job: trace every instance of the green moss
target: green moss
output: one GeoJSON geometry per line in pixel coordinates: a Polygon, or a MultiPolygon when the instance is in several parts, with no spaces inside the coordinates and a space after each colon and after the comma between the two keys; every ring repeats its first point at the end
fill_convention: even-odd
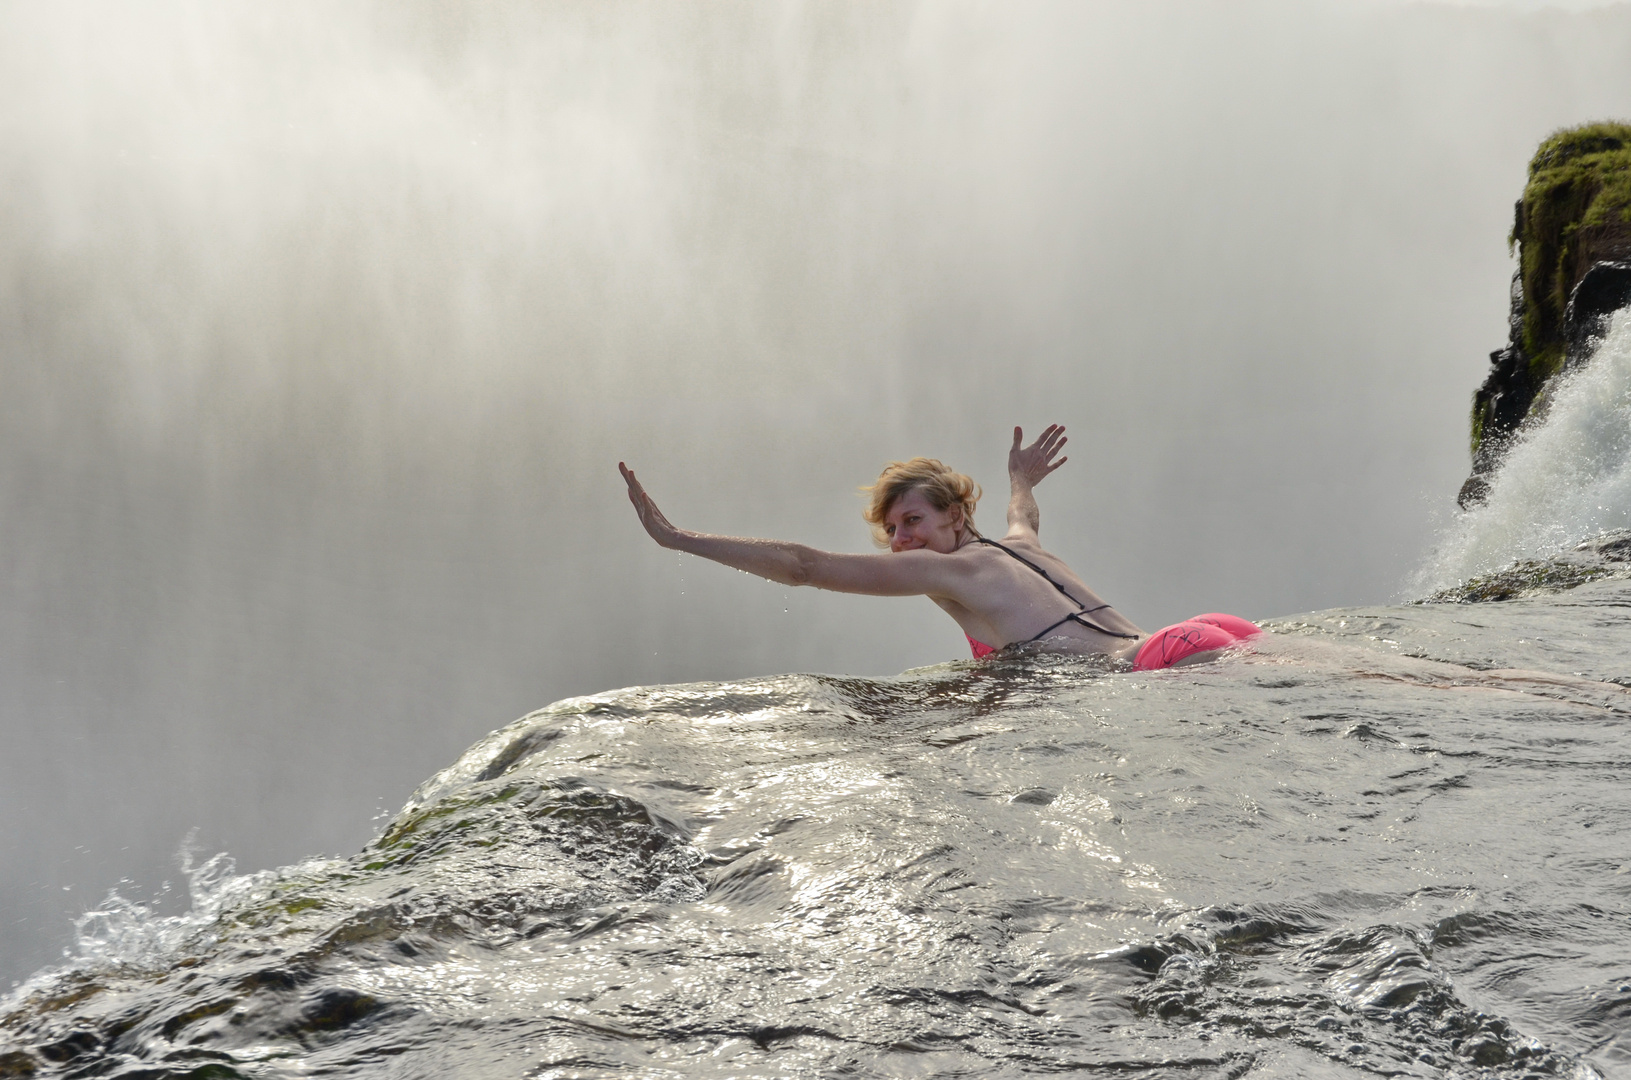
{"type": "MultiPolygon", "coordinates": [[[[1530,162],[1525,190],[1517,206],[1509,242],[1517,249],[1522,307],[1510,346],[1494,355],[1495,365],[1475,396],[1470,428],[1475,477],[1485,475],[1498,461],[1498,454],[1480,455],[1480,448],[1490,439],[1509,437],[1544,404],[1549,383],[1568,361],[1565,319],[1569,299],[1576,285],[1595,262],[1631,258],[1631,123],[1600,122],[1554,132],[1541,143],[1530,162]]],[[[1467,505],[1465,484],[1461,500],[1467,505]]]]}
{"type": "Polygon", "coordinates": [[[1614,570],[1600,566],[1585,565],[1564,559],[1541,561],[1520,561],[1498,572],[1472,578],[1457,586],[1433,594],[1418,603],[1475,603],[1504,601],[1537,594],[1566,591],[1592,580],[1618,575],[1614,570]]]}
{"type": "Polygon", "coordinates": [[[1518,246],[1525,304],[1522,345],[1538,383],[1560,369],[1564,358],[1564,314],[1574,282],[1586,267],[1578,265],[1581,241],[1607,227],[1631,225],[1631,124],[1603,122],[1557,131],[1541,143],[1529,166],[1528,179],[1511,239],[1518,246]]]}
{"type": "Polygon", "coordinates": [[[38,1070],[38,1063],[26,1053],[19,1051],[0,1053],[0,1077],[6,1078],[19,1077],[33,1077],[38,1070]]]}
{"type": "MultiPolygon", "coordinates": [[[[523,791],[523,787],[514,783],[501,786],[477,787],[474,791],[459,794],[434,805],[403,816],[393,822],[372,846],[379,851],[407,854],[415,853],[427,832],[438,838],[449,832],[465,831],[477,827],[477,821],[466,816],[472,811],[496,803],[509,801],[523,791]]],[[[368,864],[367,869],[375,869],[400,860],[391,856],[383,862],[368,864]]]]}

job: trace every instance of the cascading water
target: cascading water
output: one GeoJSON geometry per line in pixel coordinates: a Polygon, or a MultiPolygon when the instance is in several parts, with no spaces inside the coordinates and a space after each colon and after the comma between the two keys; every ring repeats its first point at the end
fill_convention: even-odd
{"type": "MultiPolygon", "coordinates": [[[[15,776],[76,769],[82,793],[158,759],[185,785],[225,789],[247,817],[357,784],[358,762],[412,736],[335,686],[533,686],[541,663],[594,687],[767,667],[722,645],[798,635],[729,587],[664,607],[628,509],[570,528],[631,437],[692,469],[691,499],[723,519],[746,491],[793,490],[755,529],[812,528],[806,488],[877,467],[886,446],[970,456],[1022,409],[1092,416],[1108,482],[1047,512],[1053,534],[1113,546],[1171,602],[1247,567],[1227,551],[1321,551],[1300,568],[1273,555],[1245,596],[1349,595],[1398,571],[1382,545],[1409,515],[1326,482],[1366,476],[1394,496],[1435,447],[1411,352],[1459,343],[1455,296],[1481,293],[1447,208],[1504,202],[1508,151],[1462,137],[1505,107],[1567,117],[1585,107],[1560,85],[1623,102],[1613,21],[1499,24],[1498,49],[1422,4],[1382,21],[1290,21],[1295,4],[1233,6],[1206,17],[1160,5],[1063,5],[1034,23],[991,7],[472,5],[179,5],[77,12],[72,4],[9,7],[7,293],[6,553],[13,571],[7,699],[17,730],[65,737],[7,744],[15,776]],[[176,672],[229,672],[239,653],[142,648],[232,638],[273,675],[188,701],[176,672]],[[1513,80],[1530,38],[1574,64],[1570,79],[1513,80]],[[1355,438],[1384,415],[1396,464],[1369,474],[1355,438]],[[528,515],[542,461],[560,476],[553,513],[528,515]],[[97,688],[77,714],[26,681],[97,688]],[[249,757],[275,762],[264,792],[239,791],[249,757]],[[743,473],[760,438],[803,448],[743,473]],[[362,735],[312,751],[306,734],[355,722],[362,735]],[[124,620],[105,652],[81,652],[108,612],[124,620]],[[1219,515],[1218,552],[1192,542],[1196,515],[1219,515]],[[343,600],[378,574],[387,606],[343,600]],[[141,712],[192,716],[155,739],[141,712]],[[300,608],[299,591],[341,595],[336,607],[300,608]],[[1191,437],[1233,416],[1227,446],[1191,437]],[[661,642],[667,668],[633,665],[661,642]],[[408,495],[371,503],[385,477],[408,495]]],[[[188,868],[189,914],[116,894],[79,920],[77,949],[0,1000],[0,1077],[937,1077],[1608,1076],[1631,1071],[1630,585],[1591,553],[1571,582],[1500,604],[1410,604],[1283,617],[1254,652],[1152,676],[1021,651],[874,679],[794,675],[620,690],[560,702],[493,733],[436,775],[357,853],[235,876],[225,856],[188,868]]],[[[1422,575],[1426,592],[1626,526],[1624,321],[1422,575]]],[[[51,826],[85,798],[7,803],[15,835],[86,836],[113,815],[51,826]]],[[[856,655],[904,636],[847,606],[823,624],[856,655]]],[[[496,716],[471,696],[410,698],[426,732],[453,714],[496,716]]],[[[154,806],[113,793],[107,803],[152,832],[154,806]]]]}
{"type": "MultiPolygon", "coordinates": [[[[351,1077],[1019,1077],[1102,1070],[1162,1077],[1389,1075],[1600,1078],[1631,1067],[1631,865],[1619,842],[1631,829],[1623,778],[1631,772],[1631,580],[1574,552],[1576,577],[1507,603],[1395,605],[1266,621],[1272,636],[1216,663],[1150,674],[1019,650],[878,679],[797,676],[625,690],[560,702],[494,733],[424,784],[361,853],[237,877],[223,855],[186,871],[194,910],[171,917],[117,894],[80,921],[77,955],[21,985],[0,1007],[0,1077],[351,1077]]],[[[1435,585],[1566,551],[1578,538],[1625,526],[1631,483],[1631,314],[1620,313],[1594,361],[1557,390],[1548,419],[1513,449],[1484,509],[1459,520],[1422,578],[1435,585]]]]}
{"type": "Polygon", "coordinates": [[[1150,675],[1019,650],[878,679],[793,676],[624,690],[562,702],[497,731],[432,778],[358,854],[234,878],[216,861],[193,876],[195,911],[166,919],[119,897],[82,922],[79,955],[33,978],[0,1004],[0,1077],[345,1077],[1021,1077],[1104,1071],[1156,1077],[1607,1077],[1631,1067],[1631,865],[1620,841],[1631,829],[1624,779],[1631,771],[1631,582],[1611,578],[1510,602],[1345,609],[1274,621],[1254,652],[1150,675]]]}
{"type": "Polygon", "coordinates": [[[1519,436],[1493,478],[1486,504],[1459,516],[1448,529],[1417,580],[1418,594],[1451,587],[1475,576],[1489,574],[1520,561],[1550,559],[1601,533],[1631,528],[1631,308],[1616,313],[1592,358],[1554,387],[1544,422],[1519,436]]]}

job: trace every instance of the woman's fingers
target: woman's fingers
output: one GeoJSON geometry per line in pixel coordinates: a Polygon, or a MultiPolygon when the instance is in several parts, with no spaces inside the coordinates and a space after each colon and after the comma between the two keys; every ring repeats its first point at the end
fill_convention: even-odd
{"type": "Polygon", "coordinates": [[[1017,453],[1028,464],[1034,463],[1038,467],[1043,467],[1051,471],[1049,464],[1053,456],[1058,453],[1068,440],[1064,434],[1065,428],[1061,425],[1054,424],[1048,426],[1032,445],[1017,453]]]}
{"type": "Polygon", "coordinates": [[[1050,457],[1060,449],[1066,441],[1064,425],[1049,424],[1030,446],[1023,446],[1023,429],[1019,426],[1014,427],[1014,439],[1010,453],[1017,458],[1040,456],[1045,459],[1050,457]]]}
{"type": "Polygon", "coordinates": [[[629,497],[643,526],[651,537],[664,547],[672,547],[672,540],[679,531],[668,520],[645,490],[633,471],[620,461],[619,468],[627,484],[629,497]]]}
{"type": "Polygon", "coordinates": [[[649,496],[636,476],[633,471],[620,462],[619,466],[627,485],[630,497],[637,507],[641,505],[643,501],[649,501],[649,496]]]}
{"type": "Polygon", "coordinates": [[[626,482],[629,497],[643,523],[650,527],[649,515],[655,508],[650,498],[632,470],[627,467],[625,463],[619,461],[619,469],[626,482]]]}
{"type": "Polygon", "coordinates": [[[1014,432],[1014,443],[1010,453],[1010,472],[1030,477],[1033,483],[1047,476],[1068,461],[1068,457],[1053,458],[1063,450],[1068,441],[1063,424],[1049,424],[1029,447],[1022,447],[1022,429],[1016,425],[1014,432]]]}

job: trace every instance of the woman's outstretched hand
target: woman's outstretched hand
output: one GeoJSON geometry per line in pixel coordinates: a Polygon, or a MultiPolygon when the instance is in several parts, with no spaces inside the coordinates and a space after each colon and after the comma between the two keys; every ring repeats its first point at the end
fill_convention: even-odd
{"type": "Polygon", "coordinates": [[[1064,426],[1054,424],[1048,426],[1033,444],[1022,448],[1022,428],[1015,426],[1014,439],[1009,458],[1009,472],[1011,481],[1021,481],[1030,486],[1034,486],[1066,462],[1068,457],[1053,458],[1067,443],[1064,426]]]}
{"type": "Polygon", "coordinates": [[[681,533],[665,517],[630,469],[623,462],[619,462],[619,469],[627,485],[629,498],[634,506],[642,524],[650,536],[662,547],[675,548],[681,533]]]}

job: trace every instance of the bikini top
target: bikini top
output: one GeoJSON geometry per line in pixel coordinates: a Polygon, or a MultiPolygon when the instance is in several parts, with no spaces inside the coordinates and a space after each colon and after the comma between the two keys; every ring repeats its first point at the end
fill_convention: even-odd
{"type": "Polygon", "coordinates": [[[1063,595],[1077,605],[1080,610],[1067,614],[1026,641],[1037,641],[1066,622],[1074,622],[1093,631],[1109,636],[1126,639],[1138,639],[1139,634],[1117,632],[1097,624],[1084,616],[1113,606],[1107,603],[1090,608],[1069,593],[1065,587],[1049,575],[1046,570],[998,541],[976,536],[977,542],[998,548],[1038,573],[1063,595]]]}

